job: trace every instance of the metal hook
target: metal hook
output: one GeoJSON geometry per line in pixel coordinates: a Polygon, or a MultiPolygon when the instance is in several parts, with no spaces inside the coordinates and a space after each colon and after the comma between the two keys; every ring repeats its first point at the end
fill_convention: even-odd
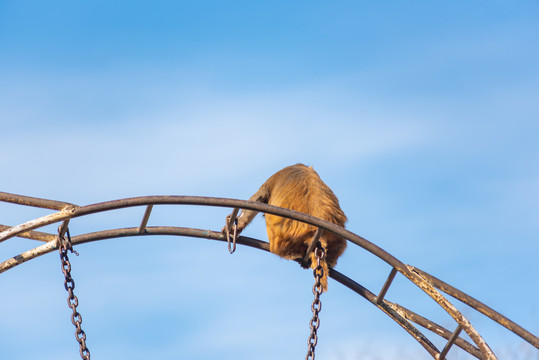
{"type": "Polygon", "coordinates": [[[226,237],[230,254],[234,253],[236,249],[236,241],[238,236],[237,227],[238,222],[237,217],[237,213],[239,212],[239,208],[235,208],[232,213],[228,216],[227,216],[225,228],[226,232],[226,237]],[[231,233],[230,228],[232,224],[233,226],[232,241],[232,246],[231,243],[231,233]]]}

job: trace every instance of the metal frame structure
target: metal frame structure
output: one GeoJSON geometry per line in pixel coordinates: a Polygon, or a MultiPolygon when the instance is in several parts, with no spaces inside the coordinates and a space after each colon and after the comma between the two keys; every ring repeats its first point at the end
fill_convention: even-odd
{"type": "MultiPolygon", "coordinates": [[[[405,264],[381,248],[362,237],[332,223],[303,213],[262,203],[233,199],[191,196],[150,196],[129,198],[81,206],[68,203],[0,192],[0,201],[22,205],[56,210],[56,212],[15,226],[0,225],[0,243],[10,238],[21,237],[45,242],[44,244],[8,259],[0,263],[0,274],[27,261],[58,249],[58,235],[34,230],[51,224],[60,223],[65,229],[70,220],[87,215],[125,208],[146,206],[145,212],[139,226],[135,227],[114,229],[78,235],[71,238],[73,245],[119,237],[155,235],[174,235],[227,241],[225,236],[219,232],[208,230],[166,226],[147,226],[153,207],[160,205],[191,205],[247,209],[297,220],[336,234],[368,251],[390,265],[392,269],[379,294],[375,294],[345,275],[331,268],[329,276],[358,294],[382,311],[396,322],[417,341],[435,359],[443,360],[453,344],[479,359],[491,360],[497,358],[485,341],[469,321],[442,293],[449,295],[488,317],[539,349],[539,338],[504,316],[465,293],[415,267],[405,264]],[[451,331],[400,305],[383,299],[398,272],[422,290],[456,321],[456,329],[451,331]],[[414,323],[447,340],[445,347],[440,351],[414,324],[414,323]],[[468,334],[473,344],[459,336],[462,330],[468,334]]],[[[269,252],[269,243],[243,236],[239,236],[237,243],[269,252]]]]}

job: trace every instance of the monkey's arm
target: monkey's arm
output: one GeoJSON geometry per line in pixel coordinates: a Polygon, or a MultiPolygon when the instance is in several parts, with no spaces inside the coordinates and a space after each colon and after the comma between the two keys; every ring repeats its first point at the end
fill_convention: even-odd
{"type": "MultiPolygon", "coordinates": [[[[242,209],[242,211],[238,218],[237,230],[239,234],[254,218],[258,213],[258,211],[252,210],[248,210],[242,209]]],[[[269,199],[270,193],[268,188],[265,183],[254,195],[249,198],[249,201],[253,201],[258,202],[267,203],[269,199]]]]}
{"type": "MultiPolygon", "coordinates": [[[[258,212],[253,210],[247,210],[243,209],[237,219],[237,234],[241,233],[246,226],[251,222],[258,212]]],[[[249,198],[249,201],[252,201],[266,203],[268,202],[270,195],[269,187],[264,183],[254,195],[249,198]]],[[[221,232],[224,233],[226,232],[226,225],[221,232]]],[[[227,223],[228,223],[230,215],[226,219],[227,223]]]]}

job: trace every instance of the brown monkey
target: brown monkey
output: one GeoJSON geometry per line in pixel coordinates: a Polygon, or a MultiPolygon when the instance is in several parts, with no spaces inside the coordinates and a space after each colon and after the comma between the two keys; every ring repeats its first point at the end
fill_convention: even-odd
{"type": "MultiPolygon", "coordinates": [[[[249,200],[265,203],[298,211],[326,220],[343,227],[347,219],[340,207],[336,196],[313,169],[302,164],[296,164],[282,169],[270,177],[249,200]]],[[[265,218],[271,252],[287,259],[297,260],[304,257],[316,231],[316,227],[297,221],[266,213],[265,218]]],[[[323,290],[327,291],[327,283],[328,267],[335,267],[338,257],[344,252],[347,240],[325,230],[320,237],[320,241],[326,253],[325,259],[322,263],[324,274],[322,281],[323,290]]],[[[237,227],[238,235],[253,219],[258,212],[251,210],[243,210],[237,220],[237,227]]],[[[310,256],[312,268],[316,267],[316,260],[312,252],[310,256]]]]}

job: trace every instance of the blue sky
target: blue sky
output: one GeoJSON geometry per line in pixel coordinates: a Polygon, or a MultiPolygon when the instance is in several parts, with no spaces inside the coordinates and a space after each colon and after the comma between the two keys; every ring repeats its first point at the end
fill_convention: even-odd
{"type": "MultiPolygon", "coordinates": [[[[531,331],[539,334],[539,291],[533,284],[538,274],[539,154],[539,49],[539,7],[534,1],[449,2],[293,2],[199,1],[41,2],[0,0],[0,108],[2,173],[0,191],[61,200],[83,205],[126,197],[146,195],[201,195],[247,199],[274,171],[299,161],[313,166],[338,197],[349,220],[347,228],[384,248],[402,261],[425,270],[478,298],[531,331]]],[[[298,358],[305,355],[311,299],[311,273],[274,256],[242,247],[230,256],[224,244],[196,239],[155,237],[104,241],[79,247],[80,257],[71,257],[83,321],[92,357],[103,359],[127,358],[248,359],[298,358]]],[[[57,255],[49,254],[2,274],[0,353],[11,359],[68,359],[78,357],[57,255]]],[[[323,359],[430,358],[414,340],[367,302],[333,282],[324,296],[318,353],[323,359]]],[[[149,224],[220,229],[229,210],[179,207],[156,207],[149,224]]],[[[359,248],[351,245],[336,267],[376,293],[391,269],[359,248]]],[[[501,358],[533,358],[538,352],[489,320],[459,305],[501,358]]],[[[449,327],[455,325],[419,291],[398,276],[387,297],[449,327]]],[[[143,208],[73,221],[72,234],[139,224],[143,208]]],[[[0,205],[1,223],[14,225],[47,213],[40,210],[0,205]]],[[[38,244],[14,238],[1,244],[2,261],[38,244]]],[[[261,216],[244,233],[248,236],[266,240],[261,216]]],[[[467,358],[455,351],[453,359],[467,358]]]]}

